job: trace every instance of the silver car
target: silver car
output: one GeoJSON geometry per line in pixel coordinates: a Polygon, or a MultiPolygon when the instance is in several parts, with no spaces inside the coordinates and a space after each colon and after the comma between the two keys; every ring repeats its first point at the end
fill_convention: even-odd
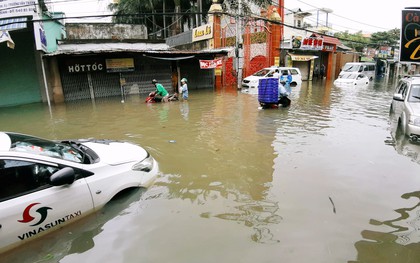
{"type": "Polygon", "coordinates": [[[399,81],[396,87],[392,102],[390,108],[390,112],[397,122],[398,127],[397,129],[403,134],[409,137],[411,141],[416,142],[420,141],[420,75],[410,76],[404,77],[399,81]]]}

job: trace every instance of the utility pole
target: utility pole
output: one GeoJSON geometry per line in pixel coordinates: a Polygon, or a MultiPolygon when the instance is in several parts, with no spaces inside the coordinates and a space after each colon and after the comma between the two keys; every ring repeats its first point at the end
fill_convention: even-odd
{"type": "Polygon", "coordinates": [[[197,27],[201,26],[202,22],[202,0],[197,0],[197,4],[198,12],[196,20],[197,22],[197,27]]]}
{"type": "MultiPolygon", "coordinates": [[[[165,40],[167,38],[166,29],[167,31],[166,26],[166,17],[167,16],[163,15],[163,35],[165,40]]],[[[166,11],[166,2],[167,1],[163,0],[163,12],[165,15],[166,11]]]]}
{"type": "Polygon", "coordinates": [[[242,9],[241,4],[242,0],[238,0],[238,6],[236,16],[236,43],[235,52],[236,62],[237,84],[237,88],[240,89],[242,80],[241,78],[242,76],[242,64],[240,63],[241,58],[243,58],[242,37],[241,16],[241,11],[242,9]]]}
{"type": "Polygon", "coordinates": [[[282,24],[280,26],[280,37],[279,56],[279,66],[285,66],[285,60],[284,62],[285,57],[284,52],[282,49],[282,45],[284,40],[284,4],[284,0],[279,0],[278,4],[279,6],[279,13],[281,20],[282,24]]]}

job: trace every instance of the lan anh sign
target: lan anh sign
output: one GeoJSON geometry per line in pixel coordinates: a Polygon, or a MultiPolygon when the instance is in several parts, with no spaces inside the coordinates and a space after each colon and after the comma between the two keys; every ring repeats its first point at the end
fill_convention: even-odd
{"type": "Polygon", "coordinates": [[[420,62],[420,9],[406,9],[402,11],[402,20],[401,35],[400,62],[420,62]]]}
{"type": "Polygon", "coordinates": [[[213,25],[211,24],[207,24],[193,29],[192,32],[192,42],[194,42],[209,39],[213,38],[213,25]]]}

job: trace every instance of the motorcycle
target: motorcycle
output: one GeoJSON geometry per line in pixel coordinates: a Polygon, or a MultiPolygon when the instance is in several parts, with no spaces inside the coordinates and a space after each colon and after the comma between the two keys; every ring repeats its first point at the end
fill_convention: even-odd
{"type": "MultiPolygon", "coordinates": [[[[156,97],[156,91],[149,93],[148,97],[145,100],[146,103],[153,103],[162,102],[162,98],[156,97]]],[[[168,99],[168,101],[178,101],[178,95],[179,94],[175,93],[171,95],[170,95],[168,99]]]]}

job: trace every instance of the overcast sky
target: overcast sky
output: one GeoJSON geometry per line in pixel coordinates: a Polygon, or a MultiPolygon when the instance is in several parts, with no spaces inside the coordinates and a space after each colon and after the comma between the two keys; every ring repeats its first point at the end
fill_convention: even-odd
{"type": "MultiPolygon", "coordinates": [[[[314,22],[316,23],[317,12],[314,10],[325,8],[331,9],[333,12],[328,15],[328,24],[331,24],[333,29],[340,31],[356,32],[361,31],[366,33],[379,32],[401,27],[401,10],[407,7],[420,7],[420,0],[400,0],[394,1],[372,0],[351,0],[347,1],[339,0],[306,0],[302,1],[298,0],[285,0],[285,8],[301,8],[303,12],[313,10],[314,16],[314,22]]],[[[319,11],[318,22],[326,23],[326,13],[320,12],[319,11]]]]}
{"type": "MultiPolygon", "coordinates": [[[[286,9],[300,8],[304,11],[310,11],[315,15],[308,21],[312,24],[325,24],[328,17],[328,24],[336,31],[342,31],[357,32],[361,30],[365,33],[384,31],[401,27],[401,10],[407,7],[420,7],[420,0],[398,0],[394,1],[372,0],[350,0],[346,1],[340,0],[284,0],[284,4],[286,9]],[[328,14],[315,11],[324,8],[330,9],[334,12],[328,14]]],[[[60,11],[65,12],[67,17],[108,14],[107,7],[112,0],[52,0],[53,4],[53,11],[60,11]]],[[[106,19],[100,20],[106,22],[106,19]]]]}

